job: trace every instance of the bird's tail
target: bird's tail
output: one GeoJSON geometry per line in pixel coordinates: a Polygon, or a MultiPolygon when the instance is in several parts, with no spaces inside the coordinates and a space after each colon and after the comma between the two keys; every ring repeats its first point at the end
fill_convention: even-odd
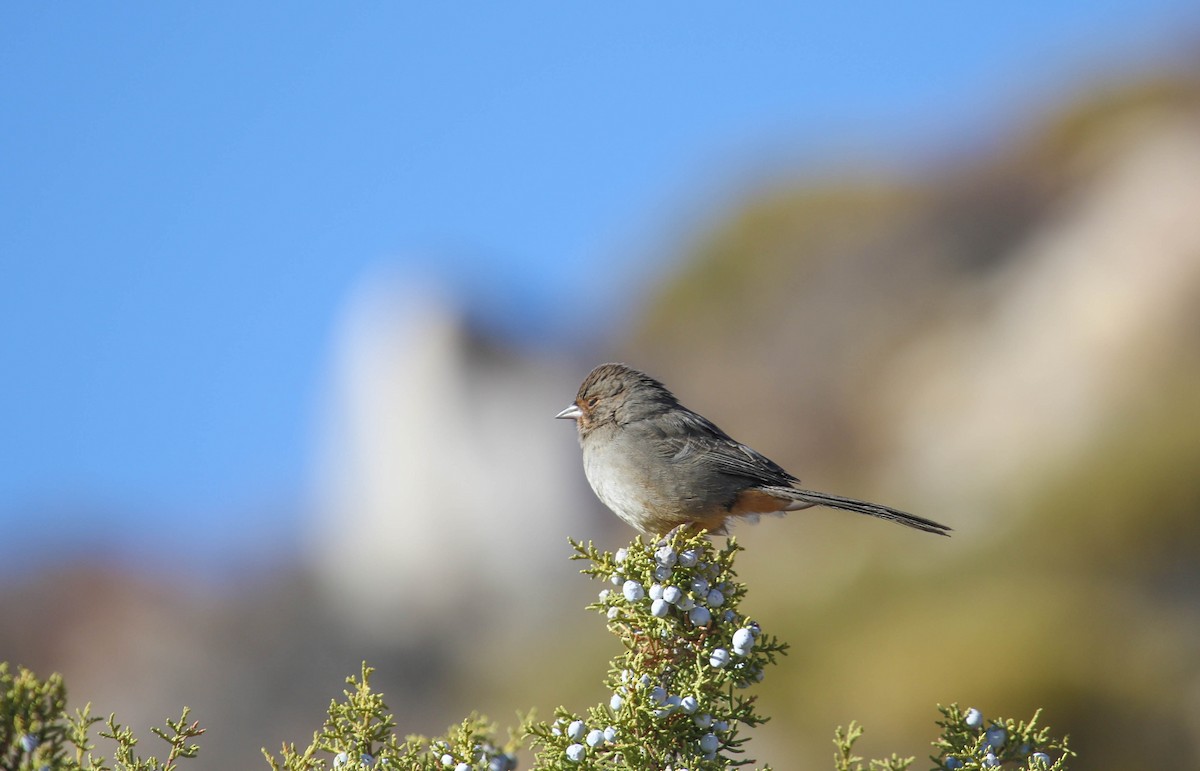
{"type": "Polygon", "coordinates": [[[878,504],[826,493],[787,487],[763,488],[765,492],[797,502],[796,509],[817,505],[856,512],[899,523],[929,533],[948,536],[951,528],[931,520],[878,504]]]}

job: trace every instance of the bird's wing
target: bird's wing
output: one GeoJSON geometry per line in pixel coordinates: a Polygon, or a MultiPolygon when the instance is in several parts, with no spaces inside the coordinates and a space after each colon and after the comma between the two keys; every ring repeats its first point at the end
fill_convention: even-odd
{"type": "Polygon", "coordinates": [[[674,463],[702,463],[715,472],[744,478],[754,484],[784,486],[790,486],[799,481],[776,463],[753,449],[736,441],[705,417],[681,407],[666,413],[656,423],[658,452],[674,463]]]}

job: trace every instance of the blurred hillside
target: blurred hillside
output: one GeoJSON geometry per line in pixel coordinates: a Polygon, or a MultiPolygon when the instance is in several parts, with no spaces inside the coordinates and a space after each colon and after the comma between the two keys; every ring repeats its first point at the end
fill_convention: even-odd
{"type": "Polygon", "coordinates": [[[334,359],[318,498],[303,562],[271,575],[230,576],[234,591],[147,582],[101,561],[0,588],[0,658],[65,675],[73,693],[141,728],[189,705],[205,726],[200,767],[254,767],[261,744],[306,740],[344,678],[367,658],[406,731],[438,731],[476,707],[505,724],[517,709],[597,702],[610,640],[582,607],[595,593],[567,560],[567,534],[615,544],[632,535],[597,506],[584,484],[572,430],[553,419],[593,362],[617,357],[659,376],[689,405],[804,477],[812,487],[878,500],[946,522],[957,530],[948,541],[836,512],[805,512],[738,530],[752,612],[794,647],[764,686],[763,711],[774,719],[757,732],[752,754],[781,768],[827,768],[833,725],[858,718],[868,727],[863,752],[926,755],[936,702],[964,701],[989,713],[1027,714],[1040,705],[1093,769],[1200,766],[1200,229],[1200,81],[1166,77],[1087,95],[1030,125],[992,156],[904,177],[797,178],[739,201],[678,250],[676,269],[649,300],[635,335],[601,354],[579,351],[573,360],[501,346],[435,292],[389,286],[351,299],[334,359]]]}
{"type": "Polygon", "coordinates": [[[801,180],[762,192],[699,235],[653,301],[625,356],[660,375],[688,403],[805,478],[809,485],[889,502],[951,524],[957,531],[948,543],[827,512],[741,531],[762,616],[797,646],[782,678],[768,682],[764,757],[785,757],[802,735],[804,767],[824,762],[832,725],[856,717],[866,723],[871,744],[923,756],[928,704],[964,699],[987,712],[1026,713],[1043,704],[1053,725],[1072,734],[1088,768],[1200,767],[1200,302],[1200,83],[1166,77],[1095,93],[1032,126],[993,158],[916,178],[801,180]]]}

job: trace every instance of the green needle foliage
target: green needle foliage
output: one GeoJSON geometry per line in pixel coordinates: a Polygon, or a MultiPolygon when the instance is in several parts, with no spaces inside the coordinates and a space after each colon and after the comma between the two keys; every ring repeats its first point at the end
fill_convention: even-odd
{"type": "MultiPolygon", "coordinates": [[[[621,652],[611,661],[604,684],[609,700],[578,713],[561,706],[547,723],[528,716],[521,725],[537,771],[715,771],[755,764],[746,756],[747,730],[766,721],[749,691],[788,648],[739,611],[747,587],[737,580],[733,565],[740,548],[733,538],[716,547],[704,534],[679,531],[653,542],[638,538],[615,554],[573,540],[574,558],[587,563],[581,572],[606,584],[589,608],[603,615],[609,630],[621,641],[621,652]]],[[[185,708],[180,718],[150,731],[167,745],[163,759],[136,755],[137,737],[111,715],[105,720],[92,715],[90,705],[68,715],[66,689],[57,673],[43,681],[22,667],[12,674],[7,663],[0,663],[0,771],[173,771],[199,751],[193,740],[204,733],[185,708]],[[93,732],[113,745],[112,761],[94,754],[93,732]]],[[[326,720],[306,748],[284,743],[277,755],[262,751],[273,771],[392,769],[399,771],[514,771],[518,742],[511,733],[503,743],[487,718],[473,713],[438,739],[412,735],[400,738],[382,694],[370,688],[372,669],[364,663],[359,676],[348,678],[342,699],[331,701],[326,720]]],[[[1038,722],[1038,712],[1029,721],[995,718],[953,704],[944,708],[930,759],[938,771],[1005,768],[1026,771],[1065,771],[1073,752],[1038,722]]],[[[908,771],[916,761],[912,757],[865,761],[852,751],[863,730],[854,722],[835,733],[834,771],[908,771]]]]}
{"type": "Polygon", "coordinates": [[[732,538],[719,551],[701,534],[676,531],[661,541],[646,543],[640,538],[614,555],[574,541],[575,558],[591,562],[581,572],[610,585],[589,608],[602,613],[625,650],[611,662],[605,684],[612,695],[608,703],[589,708],[584,717],[560,707],[553,723],[527,723],[526,730],[538,755],[534,769],[688,769],[708,771],[752,764],[753,760],[742,757],[746,740],[741,731],[767,720],[755,710],[755,697],[743,694],[787,648],[737,610],[746,590],[733,573],[734,556],[741,549],[732,538]]]}
{"type": "Polygon", "coordinates": [[[964,711],[955,703],[947,707],[937,706],[944,718],[936,723],[942,728],[941,736],[933,744],[938,753],[930,758],[942,769],[985,769],[1001,767],[1034,770],[1065,771],[1068,758],[1076,754],[1069,749],[1067,737],[1053,738],[1048,727],[1038,727],[1039,709],[1029,721],[1000,718],[985,720],[977,710],[964,711]]]}
{"type": "Polygon", "coordinates": [[[161,761],[157,756],[142,757],[135,752],[138,740],[130,729],[119,724],[111,714],[106,721],[92,715],[90,703],[70,716],[66,711],[67,695],[61,676],[56,673],[43,681],[22,666],[13,675],[7,662],[0,662],[0,769],[7,771],[172,771],[178,768],[180,760],[197,756],[198,746],[191,741],[205,732],[196,722],[188,722],[189,710],[185,707],[178,721],[166,720],[166,729],[154,727],[151,732],[167,744],[167,753],[161,761]],[[98,732],[100,737],[111,741],[115,747],[111,763],[106,757],[93,754],[92,729],[98,723],[105,724],[98,732]]]}
{"type": "MultiPolygon", "coordinates": [[[[861,761],[865,759],[853,754],[853,746],[863,733],[863,728],[853,720],[846,730],[839,727],[835,730],[834,744],[837,748],[835,755],[835,771],[865,771],[861,761]]],[[[893,754],[891,758],[884,760],[871,760],[868,767],[870,771],[906,771],[916,759],[912,757],[901,758],[893,754]]]]}
{"type": "MultiPolygon", "coordinates": [[[[970,709],[964,712],[956,703],[946,707],[938,706],[944,718],[936,723],[943,729],[940,737],[932,743],[937,753],[930,757],[936,771],[947,771],[1002,768],[1035,771],[1065,771],[1067,759],[1075,754],[1068,747],[1067,738],[1058,739],[1051,736],[1048,728],[1036,726],[1040,710],[1028,721],[999,718],[985,722],[977,710],[970,709]]],[[[886,760],[870,760],[867,767],[862,766],[863,758],[852,753],[854,745],[863,733],[863,727],[852,721],[847,729],[838,728],[835,732],[835,771],[906,771],[915,761],[914,757],[901,758],[894,754],[886,760]]]]}
{"type": "Polygon", "coordinates": [[[278,760],[264,749],[264,754],[273,771],[313,771],[330,768],[352,771],[374,767],[401,769],[408,771],[463,771],[481,769],[488,771],[510,771],[516,767],[515,757],[511,753],[516,743],[510,739],[505,748],[498,747],[494,739],[495,727],[484,718],[473,714],[441,738],[432,740],[412,734],[401,741],[394,732],[396,724],[381,695],[371,689],[369,679],[373,670],[364,663],[360,678],[348,677],[343,701],[332,700],[323,729],[315,733],[312,743],[301,751],[292,744],[283,744],[278,760]]]}

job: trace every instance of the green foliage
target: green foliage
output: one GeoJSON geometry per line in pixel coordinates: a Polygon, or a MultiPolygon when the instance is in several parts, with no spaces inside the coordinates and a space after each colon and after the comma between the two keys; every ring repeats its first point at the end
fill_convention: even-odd
{"type": "Polygon", "coordinates": [[[734,555],[741,549],[732,538],[718,551],[703,534],[676,531],[658,542],[646,543],[639,537],[629,547],[614,554],[574,541],[575,557],[592,563],[580,572],[611,584],[590,607],[606,616],[609,630],[621,640],[624,650],[611,662],[605,684],[612,695],[609,703],[590,707],[584,716],[559,707],[553,723],[527,722],[526,729],[536,753],[535,769],[689,769],[707,771],[751,764],[755,761],[741,757],[746,740],[740,730],[766,721],[755,709],[755,697],[740,693],[762,679],[765,670],[787,648],[737,610],[747,590],[733,572],[734,555]]]}
{"type": "MultiPolygon", "coordinates": [[[[853,746],[863,733],[862,727],[853,720],[845,731],[839,726],[835,731],[834,743],[837,748],[835,755],[835,771],[864,771],[861,761],[865,758],[853,754],[853,746]]],[[[904,771],[915,761],[914,757],[901,758],[894,754],[888,760],[869,760],[869,771],[904,771]]]]}
{"type": "Polygon", "coordinates": [[[956,703],[946,707],[938,706],[944,718],[937,723],[942,729],[941,737],[933,744],[939,753],[931,758],[939,768],[972,770],[1002,767],[1056,771],[1065,771],[1067,759],[1075,754],[1068,747],[1067,738],[1058,739],[1051,736],[1049,727],[1037,727],[1040,710],[1028,721],[1000,718],[985,720],[977,710],[970,709],[964,712],[956,703]]]}
{"type": "Polygon", "coordinates": [[[62,718],[66,703],[66,691],[61,676],[55,674],[42,682],[30,671],[22,667],[13,676],[6,662],[0,664],[0,767],[7,769],[34,769],[43,764],[58,764],[65,753],[65,746],[70,735],[70,726],[62,718]]]}
{"type": "MultiPolygon", "coordinates": [[[[580,572],[610,584],[588,608],[600,612],[624,649],[611,661],[604,684],[612,698],[579,714],[560,706],[551,722],[528,716],[522,726],[533,752],[533,771],[716,771],[754,764],[745,756],[745,729],[766,722],[747,691],[788,647],[738,611],[747,588],[735,578],[734,559],[740,548],[732,538],[717,548],[701,533],[677,531],[658,541],[637,540],[613,554],[573,540],[574,558],[590,563],[580,572]]],[[[105,720],[92,715],[90,704],[68,716],[65,686],[57,673],[42,681],[22,667],[14,675],[0,662],[0,771],[175,771],[182,759],[195,757],[199,748],[191,741],[204,732],[184,708],[180,719],[150,730],[169,747],[163,759],[136,755],[137,738],[111,715],[105,720]],[[115,745],[111,761],[93,753],[92,733],[100,722],[99,736],[115,745]]],[[[474,713],[439,738],[397,737],[395,721],[381,695],[370,687],[371,669],[364,662],[359,677],[348,677],[342,700],[331,700],[326,721],[306,748],[284,743],[278,756],[262,751],[273,771],[355,770],[373,768],[418,771],[514,771],[518,740],[497,741],[495,726],[474,713]]],[[[1030,771],[1064,771],[1073,751],[1038,724],[1038,713],[1029,721],[985,717],[976,710],[939,706],[943,716],[931,759],[939,771],[1006,768],[1030,771]]],[[[855,722],[835,732],[835,771],[864,771],[863,760],[852,751],[863,729],[855,722]]],[[[868,762],[865,771],[907,771],[916,759],[895,756],[868,762]]]]}
{"type": "Polygon", "coordinates": [[[155,727],[150,730],[168,745],[167,755],[161,761],[157,756],[141,757],[135,751],[138,741],[132,730],[119,724],[111,714],[106,721],[92,715],[90,703],[70,717],[66,712],[67,694],[61,676],[55,673],[42,682],[29,670],[22,667],[13,676],[7,662],[0,662],[0,769],[7,771],[39,771],[51,769],[69,771],[175,771],[181,759],[196,757],[198,746],[190,741],[205,732],[196,722],[188,722],[189,710],[185,707],[178,721],[166,720],[167,730],[155,727]],[[105,757],[92,754],[95,747],[91,737],[93,727],[102,721],[99,737],[111,740],[115,747],[111,766],[105,757]]]}
{"type": "Polygon", "coordinates": [[[369,679],[373,670],[364,663],[360,678],[350,677],[342,702],[332,700],[323,729],[315,733],[309,746],[300,751],[292,744],[283,744],[278,760],[264,749],[263,753],[274,771],[313,771],[330,767],[347,771],[377,767],[418,771],[444,771],[448,769],[496,771],[510,771],[515,768],[515,742],[511,738],[505,747],[498,747],[494,738],[495,728],[485,718],[473,714],[443,737],[431,740],[414,734],[401,741],[394,732],[396,724],[381,695],[371,689],[369,679]]]}
{"type": "MultiPolygon", "coordinates": [[[[938,706],[944,719],[937,723],[942,729],[941,736],[932,744],[938,753],[931,757],[936,771],[1008,768],[1035,771],[1065,771],[1067,758],[1076,754],[1068,749],[1066,737],[1061,740],[1051,737],[1048,727],[1037,727],[1040,709],[1028,722],[999,718],[985,722],[981,713],[971,708],[964,712],[956,703],[946,707],[938,706]]],[[[835,732],[835,771],[863,771],[862,758],[853,754],[853,746],[863,733],[861,726],[852,721],[847,729],[838,728],[835,732]]],[[[869,760],[869,771],[904,771],[915,762],[915,757],[901,758],[894,754],[887,760],[869,760]]]]}

